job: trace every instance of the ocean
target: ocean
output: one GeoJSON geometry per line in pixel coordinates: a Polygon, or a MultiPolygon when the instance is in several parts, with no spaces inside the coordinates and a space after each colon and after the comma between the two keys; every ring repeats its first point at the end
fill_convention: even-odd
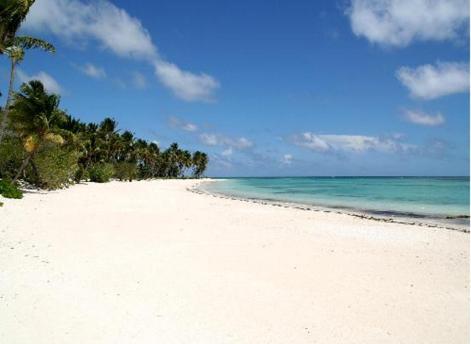
{"type": "Polygon", "coordinates": [[[271,178],[228,178],[205,184],[203,188],[207,191],[236,197],[303,204],[313,206],[371,214],[380,216],[413,218],[418,219],[435,219],[446,222],[469,225],[469,177],[275,177],[271,178]]]}

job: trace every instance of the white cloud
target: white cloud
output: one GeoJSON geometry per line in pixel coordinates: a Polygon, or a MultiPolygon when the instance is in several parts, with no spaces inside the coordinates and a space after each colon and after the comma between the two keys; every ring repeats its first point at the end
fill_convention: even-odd
{"type": "Polygon", "coordinates": [[[294,144],[319,152],[343,151],[354,152],[358,153],[368,151],[375,151],[391,153],[396,152],[404,152],[412,149],[416,146],[401,142],[397,139],[389,137],[382,138],[382,137],[358,135],[327,135],[317,134],[310,132],[306,132],[299,135],[294,135],[293,140],[294,144]]]}
{"type": "Polygon", "coordinates": [[[64,91],[59,84],[52,76],[45,72],[41,71],[36,74],[32,75],[28,75],[27,73],[20,69],[18,69],[17,72],[18,79],[22,84],[31,80],[38,80],[42,82],[44,86],[47,91],[52,93],[59,94],[64,91]]]}
{"type": "Polygon", "coordinates": [[[132,80],[134,87],[138,88],[139,89],[145,89],[147,86],[147,81],[145,77],[142,73],[138,72],[134,72],[132,75],[132,80]]]}
{"type": "Polygon", "coordinates": [[[101,43],[102,47],[120,56],[147,59],[154,59],[157,55],[157,51],[148,32],[142,25],[139,20],[130,16],[123,10],[106,1],[99,1],[86,3],[76,0],[43,0],[34,3],[23,26],[26,30],[43,31],[48,32],[63,38],[72,43],[77,39],[83,41],[94,39],[101,43]]]}
{"type": "Polygon", "coordinates": [[[438,126],[444,123],[446,119],[441,115],[443,114],[437,113],[436,115],[432,115],[421,112],[420,111],[406,110],[405,113],[405,119],[410,122],[415,124],[427,126],[438,126]]]}
{"type": "Polygon", "coordinates": [[[293,156],[290,154],[284,154],[281,160],[281,163],[286,165],[290,165],[291,164],[293,160],[293,156]]]}
{"type": "Polygon", "coordinates": [[[182,128],[182,129],[186,131],[193,132],[197,130],[198,129],[196,125],[191,123],[185,123],[182,128]]]}
{"type": "Polygon", "coordinates": [[[347,11],[350,18],[352,29],[355,35],[365,37],[371,42],[385,45],[402,47],[408,45],[413,41],[440,41],[456,39],[467,27],[469,16],[469,0],[352,0],[351,5],[347,11]]]}
{"type": "Polygon", "coordinates": [[[222,151],[221,155],[225,157],[228,157],[232,155],[233,153],[233,148],[231,147],[228,148],[222,151]]]}
{"type": "Polygon", "coordinates": [[[318,135],[308,132],[306,132],[300,135],[296,135],[294,139],[295,144],[317,151],[326,151],[330,149],[331,148],[327,142],[318,135]]]}
{"type": "Polygon", "coordinates": [[[435,66],[428,64],[416,68],[402,67],[397,71],[396,75],[403,85],[409,89],[411,96],[424,99],[431,99],[455,93],[465,92],[469,91],[469,67],[466,63],[450,62],[438,62],[435,66]]]}
{"type": "Polygon", "coordinates": [[[397,132],[392,134],[391,133],[391,137],[396,140],[400,140],[404,138],[405,138],[405,134],[397,132]]]}
{"type": "Polygon", "coordinates": [[[119,56],[147,61],[155,68],[157,78],[178,97],[186,101],[205,101],[212,100],[219,83],[212,77],[204,73],[196,74],[183,70],[173,63],[166,61],[158,54],[158,50],[152,41],[150,34],[138,19],[131,16],[124,10],[117,7],[108,1],[84,2],[77,0],[44,0],[35,2],[23,26],[27,30],[52,33],[73,45],[82,44],[91,40],[99,43],[103,49],[107,50],[119,56]]]}
{"type": "Polygon", "coordinates": [[[216,135],[214,134],[210,134],[204,133],[200,135],[200,137],[201,141],[206,145],[211,146],[215,146],[219,144],[219,141],[216,135]]]}
{"type": "Polygon", "coordinates": [[[208,101],[212,101],[214,92],[219,87],[219,83],[212,77],[203,73],[197,75],[180,69],[179,67],[174,64],[165,61],[157,60],[154,65],[157,78],[167,87],[173,91],[175,95],[184,100],[189,101],[199,100],[208,101]]]}
{"type": "Polygon", "coordinates": [[[105,78],[106,74],[105,70],[101,67],[96,66],[90,63],[86,63],[86,64],[82,66],[78,66],[79,69],[85,74],[90,77],[98,79],[105,78]]]}
{"type": "Polygon", "coordinates": [[[168,120],[170,126],[174,128],[180,129],[189,132],[194,132],[198,130],[198,126],[192,123],[183,121],[183,120],[177,117],[173,116],[170,116],[168,120]]]}
{"type": "Polygon", "coordinates": [[[235,149],[242,150],[247,149],[253,147],[254,143],[245,137],[233,138],[222,135],[214,134],[202,133],[200,136],[201,141],[205,144],[209,146],[224,146],[235,149]]]}
{"type": "Polygon", "coordinates": [[[245,149],[250,148],[253,146],[253,142],[248,139],[244,137],[241,137],[236,139],[226,138],[224,141],[225,144],[233,147],[239,149],[245,149]]]}

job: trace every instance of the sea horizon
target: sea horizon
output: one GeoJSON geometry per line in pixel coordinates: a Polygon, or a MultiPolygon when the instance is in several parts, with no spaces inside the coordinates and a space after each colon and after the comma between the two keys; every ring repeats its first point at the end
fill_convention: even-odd
{"type": "Polygon", "coordinates": [[[253,176],[245,175],[243,176],[207,176],[204,178],[215,179],[224,179],[247,178],[308,178],[470,178],[470,175],[329,175],[290,175],[268,176],[253,176]]]}

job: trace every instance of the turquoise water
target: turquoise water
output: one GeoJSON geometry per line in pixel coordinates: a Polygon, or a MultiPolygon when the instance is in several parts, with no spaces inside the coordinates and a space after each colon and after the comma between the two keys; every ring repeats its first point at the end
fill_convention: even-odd
{"type": "Polygon", "coordinates": [[[299,203],[323,207],[346,209],[389,215],[405,215],[415,217],[432,217],[441,218],[463,216],[469,216],[469,177],[293,177],[291,178],[235,178],[220,180],[207,184],[204,188],[209,191],[233,196],[299,203]]]}

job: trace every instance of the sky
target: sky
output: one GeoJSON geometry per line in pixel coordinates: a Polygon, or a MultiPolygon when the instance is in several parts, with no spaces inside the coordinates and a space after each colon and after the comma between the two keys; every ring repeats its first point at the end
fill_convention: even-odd
{"type": "MultiPolygon", "coordinates": [[[[56,45],[57,54],[29,50],[17,73],[18,84],[31,79],[42,80],[48,91],[61,94],[61,104],[68,112],[84,121],[98,122],[106,116],[115,117],[121,129],[129,129],[138,136],[158,143],[162,149],[176,141],[185,149],[206,151],[210,159],[207,174],[212,176],[455,175],[469,175],[469,2],[465,0],[345,0],[311,1],[252,0],[248,1],[192,0],[126,1],[36,0],[20,32],[44,38],[56,45]]],[[[8,62],[5,58],[0,66],[2,92],[6,87],[8,62]]]]}

